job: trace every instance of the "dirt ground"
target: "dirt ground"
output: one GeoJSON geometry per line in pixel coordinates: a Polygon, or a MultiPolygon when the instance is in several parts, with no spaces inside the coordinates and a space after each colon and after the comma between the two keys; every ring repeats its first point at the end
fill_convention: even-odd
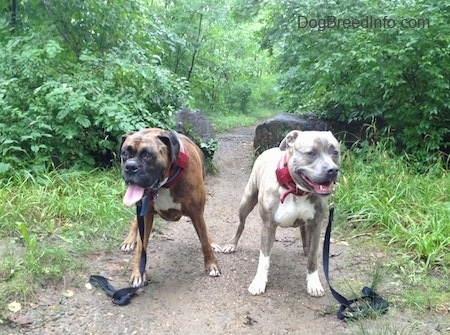
{"type": "MultiPolygon", "coordinates": [[[[256,272],[259,253],[260,220],[257,209],[251,214],[235,254],[216,254],[223,275],[217,278],[208,277],[204,272],[202,255],[196,234],[188,219],[165,224],[163,229],[152,236],[148,251],[147,272],[151,280],[126,307],[115,306],[103,291],[85,285],[90,274],[99,274],[109,278],[112,285],[119,288],[128,286],[132,255],[118,251],[106,254],[92,255],[90,271],[83,274],[79,286],[61,285],[41,291],[37,303],[22,307],[20,314],[12,316],[21,323],[31,323],[25,327],[14,324],[0,325],[0,334],[197,334],[301,334],[319,335],[328,334],[450,334],[450,322],[441,315],[416,315],[412,312],[401,310],[392,305],[388,313],[378,318],[349,323],[339,321],[336,317],[337,304],[331,296],[320,266],[320,275],[327,294],[320,298],[309,297],[306,292],[306,258],[303,254],[298,229],[278,229],[266,293],[260,296],[251,296],[246,290],[256,272]]],[[[208,199],[206,209],[206,219],[210,233],[219,245],[227,243],[233,237],[237,223],[237,208],[254,160],[252,143],[254,127],[238,129],[231,133],[220,135],[216,163],[220,171],[218,176],[207,176],[208,199]]],[[[375,250],[366,249],[361,239],[354,239],[348,244],[334,243],[331,247],[332,258],[330,273],[333,282],[360,281],[366,285],[370,284],[370,268],[374,263],[383,261],[383,255],[375,250]]],[[[398,284],[387,279],[379,286],[380,292],[388,301],[391,292],[398,291],[398,284]]]]}

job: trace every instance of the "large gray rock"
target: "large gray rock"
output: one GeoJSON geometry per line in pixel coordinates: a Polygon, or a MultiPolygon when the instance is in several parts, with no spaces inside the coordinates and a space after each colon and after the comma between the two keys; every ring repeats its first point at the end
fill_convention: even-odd
{"type": "Polygon", "coordinates": [[[287,113],[283,113],[275,116],[262,122],[256,127],[254,139],[254,147],[257,155],[270,148],[278,146],[283,138],[292,130],[313,131],[321,131],[330,130],[343,143],[350,145],[363,137],[362,124],[358,123],[349,124],[335,120],[327,120],[321,119],[312,113],[301,115],[287,113]]]}
{"type": "Polygon", "coordinates": [[[192,139],[202,150],[206,158],[209,159],[213,157],[216,148],[217,142],[215,135],[215,132],[209,120],[201,111],[195,110],[190,110],[183,106],[176,114],[176,131],[185,135],[192,139]]]}
{"type": "Polygon", "coordinates": [[[254,147],[258,155],[269,148],[278,146],[281,141],[290,131],[295,129],[307,131],[312,130],[327,130],[327,124],[313,115],[306,115],[301,117],[294,114],[284,113],[275,116],[262,122],[256,127],[254,141],[254,147]]]}

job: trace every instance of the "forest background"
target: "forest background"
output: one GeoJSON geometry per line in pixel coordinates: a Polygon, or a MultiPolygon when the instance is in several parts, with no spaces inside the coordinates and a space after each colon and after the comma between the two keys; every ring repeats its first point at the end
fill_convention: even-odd
{"type": "Polygon", "coordinates": [[[299,113],[314,111],[322,116],[336,118],[348,122],[359,120],[376,126],[377,135],[393,135],[396,147],[414,156],[413,160],[428,164],[437,157],[435,153],[449,151],[450,134],[449,87],[450,6],[440,1],[347,1],[343,3],[332,1],[244,1],[230,0],[212,1],[74,1],[12,0],[2,3],[0,25],[0,151],[2,158],[0,173],[21,169],[39,172],[51,167],[96,166],[106,164],[117,149],[117,140],[126,131],[152,126],[173,128],[173,115],[182,105],[201,110],[214,120],[221,116],[243,116],[269,110],[299,113]],[[341,23],[367,19],[372,21],[371,26],[341,23]],[[332,18],[341,22],[340,26],[333,25],[332,18]]]}
{"type": "MultiPolygon", "coordinates": [[[[111,207],[93,208],[94,199],[106,196],[98,191],[104,187],[111,191],[111,179],[118,175],[116,154],[120,137],[124,132],[146,127],[174,128],[175,113],[183,106],[205,112],[218,132],[242,125],[246,125],[281,112],[303,113],[313,112],[322,117],[366,124],[367,137],[344,154],[344,179],[338,191],[346,220],[357,223],[360,228],[381,230],[388,245],[395,246],[404,256],[396,267],[412,276],[415,283],[418,275],[439,274],[435,288],[436,299],[446,300],[438,291],[450,265],[448,153],[450,149],[450,4],[444,1],[405,0],[295,1],[216,0],[170,1],[118,0],[104,1],[11,0],[0,3],[0,119],[1,237],[25,246],[28,251],[26,258],[6,257],[0,270],[5,295],[25,294],[37,284],[22,279],[32,272],[34,278],[58,278],[67,271],[66,252],[46,243],[49,236],[58,233],[64,242],[85,243],[75,249],[85,253],[93,239],[106,230],[122,231],[120,227],[112,229],[121,215],[113,199],[104,199],[111,207]],[[65,203],[64,196],[85,192],[75,202],[65,203]],[[363,26],[370,19],[373,25],[363,26]]],[[[431,305],[430,292],[424,292],[425,305],[431,305]]],[[[121,190],[120,185],[110,196],[117,197],[121,190]]]]}

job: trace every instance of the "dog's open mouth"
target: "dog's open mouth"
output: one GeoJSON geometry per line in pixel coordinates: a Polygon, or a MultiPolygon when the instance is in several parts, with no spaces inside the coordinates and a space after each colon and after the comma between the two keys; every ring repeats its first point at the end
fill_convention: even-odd
{"type": "Polygon", "coordinates": [[[301,178],[310,186],[313,187],[314,191],[319,194],[323,195],[327,195],[331,193],[332,193],[334,185],[334,180],[331,180],[320,183],[317,183],[313,181],[303,174],[300,174],[301,178]]]}

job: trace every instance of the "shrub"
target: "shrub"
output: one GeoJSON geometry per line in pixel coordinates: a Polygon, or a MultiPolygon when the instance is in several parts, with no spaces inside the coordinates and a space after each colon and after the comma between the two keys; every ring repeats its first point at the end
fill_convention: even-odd
{"type": "Polygon", "coordinates": [[[86,51],[80,55],[79,61],[73,63],[57,55],[63,52],[63,48],[55,40],[41,41],[34,35],[11,38],[2,49],[0,56],[0,110],[2,122],[0,122],[0,151],[2,158],[0,172],[20,168],[32,171],[41,171],[51,166],[73,166],[80,165],[91,166],[108,163],[116,150],[120,136],[125,132],[135,129],[152,126],[173,128],[172,112],[187,93],[184,88],[186,84],[185,80],[177,77],[160,65],[160,61],[157,56],[149,57],[135,44],[129,44],[121,48],[113,48],[101,58],[86,51]]]}

